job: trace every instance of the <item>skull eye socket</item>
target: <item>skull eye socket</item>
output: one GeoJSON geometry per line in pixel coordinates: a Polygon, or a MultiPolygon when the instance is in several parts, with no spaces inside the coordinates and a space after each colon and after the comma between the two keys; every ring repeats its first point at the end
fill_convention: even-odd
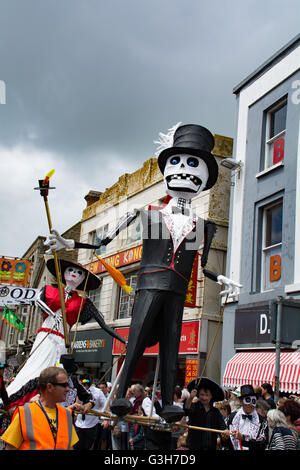
{"type": "Polygon", "coordinates": [[[194,168],[199,166],[199,160],[197,158],[193,157],[189,157],[187,161],[187,165],[194,168]]]}
{"type": "Polygon", "coordinates": [[[178,156],[174,156],[176,157],[172,157],[170,161],[170,164],[175,165],[177,165],[180,161],[180,157],[178,156]]]}

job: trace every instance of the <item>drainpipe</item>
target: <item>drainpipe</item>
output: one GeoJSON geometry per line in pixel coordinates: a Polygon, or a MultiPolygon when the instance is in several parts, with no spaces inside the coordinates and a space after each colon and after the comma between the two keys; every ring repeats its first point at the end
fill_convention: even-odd
{"type": "Polygon", "coordinates": [[[278,400],[279,398],[279,394],[280,372],[280,357],[281,339],[281,335],[282,313],[282,300],[283,300],[282,296],[278,296],[280,297],[277,297],[277,310],[276,333],[276,347],[275,370],[274,392],[274,396],[275,404],[278,400]]]}

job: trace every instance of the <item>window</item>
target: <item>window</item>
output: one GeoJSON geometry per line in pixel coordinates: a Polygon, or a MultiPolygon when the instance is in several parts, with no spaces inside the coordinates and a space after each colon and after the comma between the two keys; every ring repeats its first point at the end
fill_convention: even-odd
{"type": "Polygon", "coordinates": [[[99,288],[94,290],[89,291],[89,298],[93,303],[98,310],[100,310],[100,303],[101,295],[102,283],[99,288]]]}
{"type": "Polygon", "coordinates": [[[142,228],[141,219],[140,215],[126,228],[128,229],[124,230],[124,235],[120,234],[122,238],[122,246],[126,246],[130,244],[141,240],[142,235],[142,228]]]}
{"type": "MultiPolygon", "coordinates": [[[[99,244],[102,239],[105,238],[108,232],[108,224],[106,224],[90,234],[92,239],[91,244],[95,244],[95,245],[99,244]]],[[[102,256],[106,253],[106,246],[101,246],[99,249],[95,250],[97,254],[97,255],[102,256]]],[[[93,256],[91,251],[91,257],[93,256]]]]}
{"type": "Polygon", "coordinates": [[[118,314],[117,318],[119,319],[131,317],[134,298],[134,292],[136,287],[137,279],[137,272],[135,272],[127,275],[125,275],[126,283],[128,285],[133,288],[133,291],[129,294],[128,294],[123,290],[125,289],[120,289],[120,296],[118,314]]]}
{"type": "Polygon", "coordinates": [[[263,207],[262,248],[262,291],[273,289],[279,285],[281,281],[281,260],[282,238],[282,200],[264,208],[263,207]]]}
{"type": "Polygon", "coordinates": [[[269,168],[283,161],[284,159],[285,134],[286,128],[287,104],[286,98],[285,98],[268,110],[265,114],[265,154],[264,169],[269,168]]]}

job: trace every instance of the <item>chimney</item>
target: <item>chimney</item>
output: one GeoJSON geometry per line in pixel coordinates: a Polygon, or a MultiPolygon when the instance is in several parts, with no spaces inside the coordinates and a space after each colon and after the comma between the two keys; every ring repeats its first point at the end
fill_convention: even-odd
{"type": "Polygon", "coordinates": [[[87,207],[91,205],[97,201],[98,201],[102,193],[103,192],[101,192],[90,190],[89,193],[83,198],[85,199],[87,203],[87,207]]]}

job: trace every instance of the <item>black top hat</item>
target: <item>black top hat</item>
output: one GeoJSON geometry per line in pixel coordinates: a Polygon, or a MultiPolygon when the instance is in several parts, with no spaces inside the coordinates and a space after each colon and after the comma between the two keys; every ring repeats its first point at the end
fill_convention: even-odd
{"type": "Polygon", "coordinates": [[[209,177],[205,189],[206,190],[214,186],[218,177],[218,165],[215,158],[211,152],[213,150],[215,142],[213,136],[209,130],[199,125],[190,124],[178,127],[174,134],[173,143],[173,147],[165,149],[158,155],[158,164],[161,171],[163,173],[168,158],[174,154],[183,153],[201,158],[207,165],[209,172],[209,177]]]}
{"type": "MultiPolygon", "coordinates": [[[[86,277],[82,282],[77,288],[77,290],[94,290],[98,288],[101,284],[101,280],[95,275],[78,263],[73,262],[68,260],[60,259],[59,262],[61,269],[62,283],[66,284],[64,276],[65,269],[69,267],[75,267],[80,269],[85,272],[86,276],[88,276],[88,279],[86,283],[86,277]]],[[[52,257],[51,259],[47,260],[46,264],[48,269],[52,275],[56,278],[56,274],[54,260],[52,257]]]]}
{"type": "Polygon", "coordinates": [[[237,396],[239,397],[237,398],[241,398],[249,396],[255,396],[257,395],[254,390],[252,385],[246,384],[248,385],[242,385],[240,388],[240,392],[237,396]]]}
{"type": "Polygon", "coordinates": [[[62,354],[60,358],[60,362],[63,366],[66,371],[71,374],[76,372],[78,367],[77,366],[75,362],[74,357],[70,354],[62,354]]]}
{"type": "Polygon", "coordinates": [[[206,377],[202,377],[202,378],[195,379],[188,383],[187,386],[188,391],[190,392],[194,389],[197,389],[198,391],[202,388],[210,390],[212,394],[212,401],[222,401],[225,399],[225,395],[223,389],[216,383],[210,379],[206,377]]]}

